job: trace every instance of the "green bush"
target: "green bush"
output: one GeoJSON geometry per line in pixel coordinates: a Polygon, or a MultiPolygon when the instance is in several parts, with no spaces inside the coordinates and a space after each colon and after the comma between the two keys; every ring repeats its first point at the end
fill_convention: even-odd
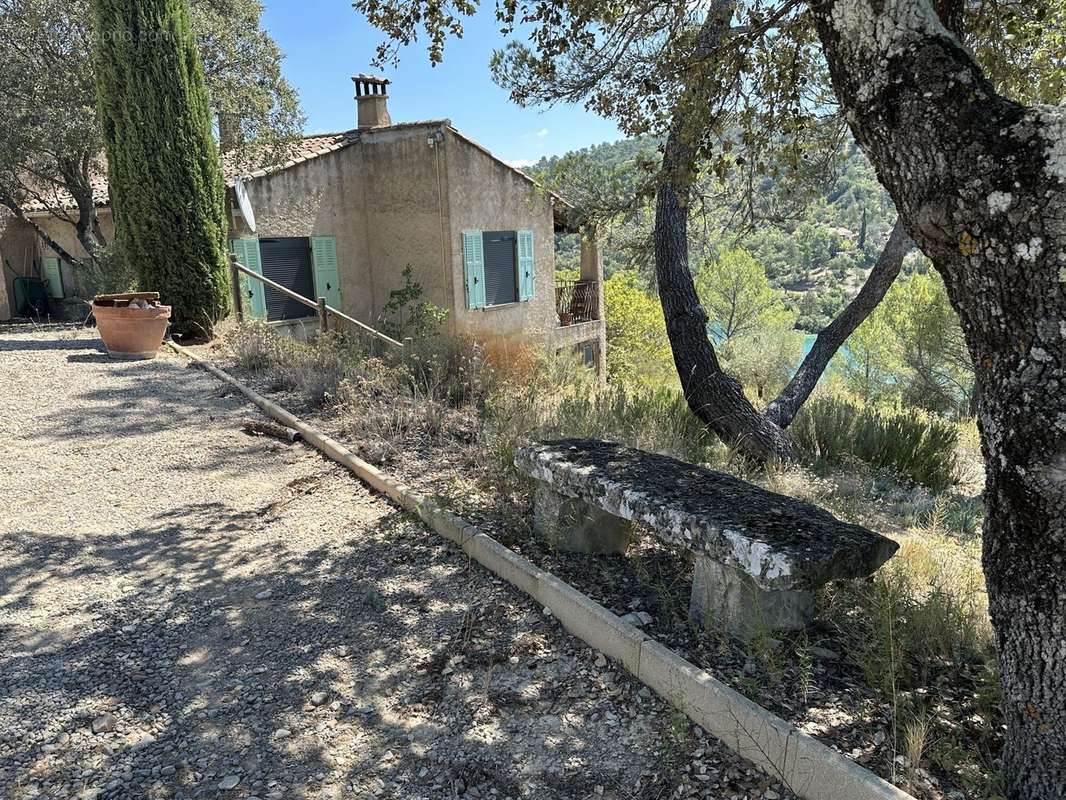
{"type": "Polygon", "coordinates": [[[790,428],[795,443],[812,463],[836,466],[852,458],[889,470],[918,484],[940,491],[953,483],[955,471],[955,454],[958,437],[957,427],[951,423],[914,412],[884,412],[861,406],[841,398],[821,397],[808,402],[801,410],[790,428]]]}

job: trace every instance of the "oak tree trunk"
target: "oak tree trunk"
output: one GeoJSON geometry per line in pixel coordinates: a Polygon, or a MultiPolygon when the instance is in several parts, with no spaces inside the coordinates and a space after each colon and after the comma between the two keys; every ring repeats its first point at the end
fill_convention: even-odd
{"type": "Polygon", "coordinates": [[[983,560],[992,618],[1000,649],[1004,709],[1008,730],[1004,761],[1009,796],[1016,800],[1061,800],[1066,782],[1066,490],[1066,108],[1027,108],[997,94],[958,40],[942,26],[928,0],[827,0],[811,5],[837,94],[855,135],[891,196],[909,234],[942,275],[951,301],[959,315],[975,374],[986,476],[983,560]]]}
{"type": "MultiPolygon", "coordinates": [[[[675,119],[664,147],[662,175],[656,199],[655,225],[653,234],[658,288],[675,363],[686,399],[694,414],[726,442],[754,461],[762,462],[774,457],[790,461],[795,455],[792,442],[784,430],[809,396],[834,354],[852,332],[880,302],[900,270],[903,259],[912,244],[898,223],[862,290],[837,318],[819,335],[816,344],[782,394],[761,415],[747,399],[740,384],[722,369],[707,334],[707,317],[697,295],[688,264],[688,203],[698,156],[697,140],[710,125],[714,95],[726,95],[726,88],[703,76],[704,86],[691,85],[675,109],[675,119]]],[[[714,51],[728,35],[735,1],[719,0],[710,9],[700,29],[695,53],[697,60],[714,51]]]]}

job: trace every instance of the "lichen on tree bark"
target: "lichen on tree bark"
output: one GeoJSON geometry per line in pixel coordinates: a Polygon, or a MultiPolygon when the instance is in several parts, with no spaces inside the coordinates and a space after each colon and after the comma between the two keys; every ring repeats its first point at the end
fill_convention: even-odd
{"type": "Polygon", "coordinates": [[[1025,107],[997,93],[959,41],[940,24],[928,0],[838,0],[811,5],[837,93],[854,135],[874,165],[910,235],[943,277],[952,303],[959,314],[981,400],[978,419],[986,465],[984,566],[1003,675],[1003,706],[1009,730],[1003,761],[1011,799],[1058,800],[1066,783],[1066,583],[1061,579],[1066,558],[1066,345],[1066,143],[1063,108],[1025,107]]]}

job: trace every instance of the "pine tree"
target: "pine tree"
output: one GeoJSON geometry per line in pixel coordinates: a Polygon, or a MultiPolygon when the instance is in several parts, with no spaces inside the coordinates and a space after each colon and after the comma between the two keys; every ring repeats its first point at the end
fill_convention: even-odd
{"type": "Polygon", "coordinates": [[[213,137],[201,58],[191,31],[188,0],[93,0],[95,64],[98,100],[109,167],[110,192],[119,249],[138,273],[142,289],[160,292],[162,301],[173,306],[173,332],[185,337],[210,338],[214,322],[227,311],[226,234],[223,186],[217,147],[213,137]]]}

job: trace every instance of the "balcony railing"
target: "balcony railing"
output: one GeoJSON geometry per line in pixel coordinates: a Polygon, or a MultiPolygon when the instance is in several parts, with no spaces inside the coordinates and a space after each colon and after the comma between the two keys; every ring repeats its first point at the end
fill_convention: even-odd
{"type": "Polygon", "coordinates": [[[556,287],[557,312],[561,327],[600,319],[600,312],[598,300],[599,294],[599,282],[590,280],[557,280],[556,287]]]}

